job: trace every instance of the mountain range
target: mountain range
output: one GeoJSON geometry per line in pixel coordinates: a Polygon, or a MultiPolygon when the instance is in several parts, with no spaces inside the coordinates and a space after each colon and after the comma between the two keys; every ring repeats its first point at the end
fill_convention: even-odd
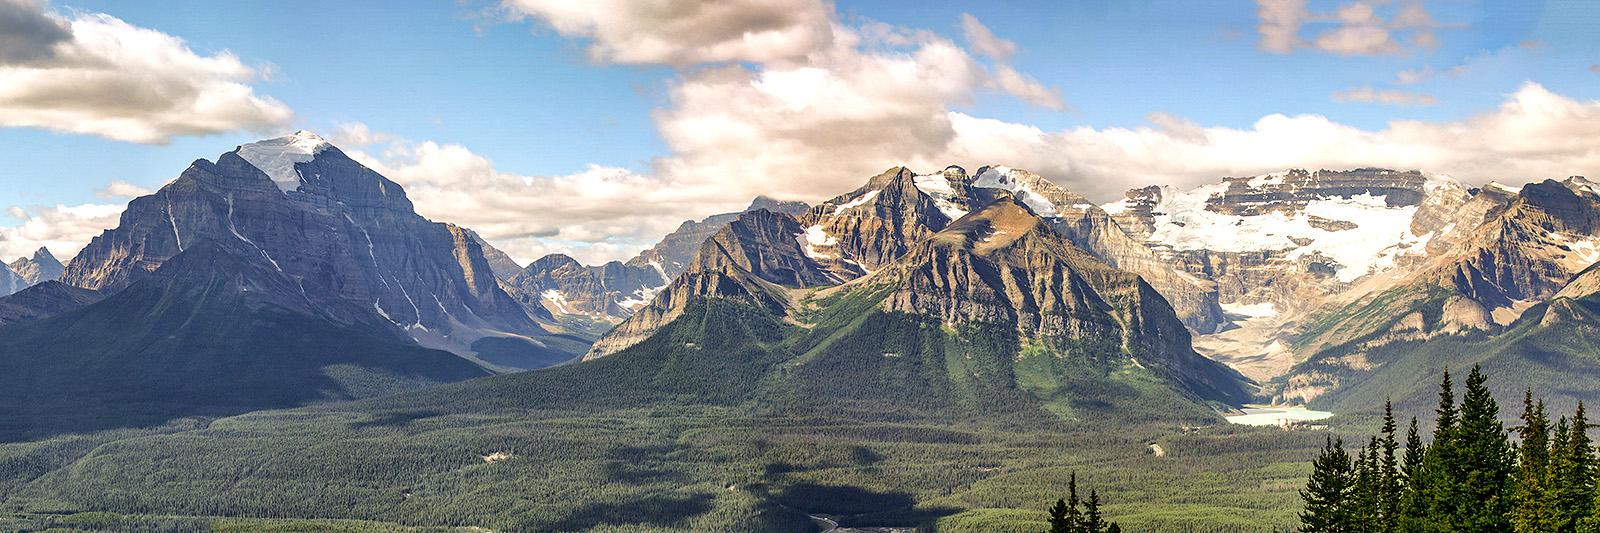
{"type": "MultiPolygon", "coordinates": [[[[634,496],[703,518],[785,531],[809,523],[798,511],[848,511],[866,522],[944,520],[935,510],[996,468],[1010,473],[1038,434],[1071,440],[1125,431],[1134,449],[1216,425],[1245,404],[1308,405],[1346,413],[1370,413],[1392,399],[1402,413],[1426,413],[1440,373],[1479,364],[1496,376],[1504,404],[1528,388],[1559,408],[1600,398],[1600,336],[1600,188],[1582,178],[1472,188],[1446,176],[1382,169],[1291,171],[1229,179],[1187,190],[1151,185],[1099,205],[1035,173],[1002,166],[948,167],[926,174],[898,166],[817,205],[759,197],[746,210],[689,221],[630,260],[590,266],[556,253],[522,266],[471,229],[418,216],[403,188],[306,131],[198,160],[161,190],[132,200],[118,221],[63,266],[45,248],[0,270],[0,402],[0,464],[14,446],[105,438],[121,447],[17,464],[0,483],[0,493],[22,504],[120,512],[374,519],[402,515],[407,523],[566,531],[595,527],[584,505],[622,505],[615,495],[589,494],[592,473],[551,471],[544,481],[584,496],[530,495],[539,512],[486,511],[482,518],[437,518],[460,493],[461,457],[564,456],[637,488],[634,496]],[[433,480],[427,488],[365,472],[328,494],[293,493],[312,507],[262,508],[299,489],[254,486],[205,495],[152,485],[152,478],[211,487],[213,474],[160,466],[152,457],[251,449],[230,462],[301,445],[306,434],[340,451],[371,443],[427,447],[414,466],[433,480]],[[983,464],[962,480],[885,475],[871,465],[935,450],[950,461],[983,464]],[[811,457],[828,438],[859,442],[849,456],[811,457]],[[798,445],[788,426],[834,436],[798,445]],[[422,499],[392,507],[372,487],[422,499]],[[915,486],[914,497],[849,491],[915,486]],[[865,481],[849,486],[821,484],[823,472],[865,481]],[[411,439],[429,430],[453,436],[426,446],[411,439]],[[330,515],[331,498],[359,502],[330,515]],[[762,438],[721,434],[743,426],[762,438]],[[157,465],[86,470],[90,464],[157,465]]],[[[293,468],[324,473],[328,465],[292,458],[293,468]]]]}

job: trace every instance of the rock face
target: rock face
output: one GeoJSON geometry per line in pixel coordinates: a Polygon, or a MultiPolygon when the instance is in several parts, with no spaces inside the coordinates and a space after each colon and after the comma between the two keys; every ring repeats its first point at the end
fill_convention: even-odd
{"type": "Polygon", "coordinates": [[[979,170],[975,187],[998,188],[1013,191],[1036,213],[1047,221],[1055,232],[1113,267],[1139,274],[1169,301],[1185,324],[1197,331],[1213,331],[1225,322],[1218,300],[1216,284],[1178,269],[1124,232],[1110,214],[1084,197],[1071,192],[1033,173],[1003,167],[985,168],[979,170]]]}
{"type": "Polygon", "coordinates": [[[1106,359],[1115,354],[1176,384],[1196,398],[1239,404],[1251,396],[1241,376],[1222,365],[1198,355],[1190,345],[1189,333],[1165,299],[1137,274],[1113,268],[1060,236],[1046,221],[1015,199],[1003,198],[972,213],[927,240],[892,265],[861,281],[864,286],[890,282],[895,288],[882,304],[886,310],[935,315],[948,324],[978,322],[1015,324],[1024,340],[1063,350],[1062,356],[1106,359]]]}
{"type": "Polygon", "coordinates": [[[404,191],[396,184],[358,163],[311,133],[300,132],[292,136],[245,145],[215,161],[197,160],[177,179],[154,194],[132,200],[117,227],[98,236],[73,260],[62,280],[70,285],[111,293],[129,286],[188,248],[207,240],[237,256],[259,257],[307,294],[325,295],[375,312],[422,344],[470,355],[467,345],[493,331],[532,336],[544,332],[517,302],[501,289],[479,244],[461,228],[429,221],[416,214],[404,191]]]}
{"type": "Polygon", "coordinates": [[[30,286],[48,281],[60,279],[64,273],[65,267],[45,248],[41,247],[30,257],[20,258],[8,265],[11,271],[22,278],[30,286]]]}
{"type": "Polygon", "coordinates": [[[524,268],[508,255],[491,245],[475,232],[469,229],[462,228],[466,233],[480,248],[492,271],[496,277],[502,280],[507,280],[521,271],[524,268]]]}

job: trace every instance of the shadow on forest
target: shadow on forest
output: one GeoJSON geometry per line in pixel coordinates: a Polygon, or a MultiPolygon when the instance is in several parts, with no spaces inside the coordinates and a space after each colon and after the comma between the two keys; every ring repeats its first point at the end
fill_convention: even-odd
{"type": "Polygon", "coordinates": [[[649,497],[624,503],[594,503],[581,506],[556,521],[540,524],[528,524],[540,531],[585,531],[604,525],[623,525],[642,524],[663,527],[684,527],[688,518],[711,511],[712,495],[694,495],[683,497],[649,497]]]}
{"type": "Polygon", "coordinates": [[[370,419],[350,423],[349,428],[354,429],[363,429],[377,427],[403,427],[409,425],[412,421],[430,418],[443,415],[445,413],[429,410],[418,410],[416,411],[400,411],[381,413],[375,413],[370,419]]]}

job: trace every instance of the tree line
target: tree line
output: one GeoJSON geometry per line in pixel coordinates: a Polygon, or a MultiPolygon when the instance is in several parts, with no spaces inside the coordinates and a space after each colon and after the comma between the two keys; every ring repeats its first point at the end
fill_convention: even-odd
{"type": "Polygon", "coordinates": [[[1467,378],[1460,404],[1456,403],[1448,371],[1441,381],[1435,430],[1426,444],[1412,417],[1402,453],[1391,405],[1386,405],[1381,432],[1352,454],[1340,439],[1329,438],[1301,495],[1306,507],[1300,514],[1301,533],[1453,533],[1457,532],[1600,533],[1600,507],[1596,503],[1596,450],[1587,434],[1588,425],[1582,402],[1570,419],[1564,416],[1553,423],[1542,402],[1526,392],[1519,426],[1505,428],[1480,368],[1475,366],[1467,378]]]}

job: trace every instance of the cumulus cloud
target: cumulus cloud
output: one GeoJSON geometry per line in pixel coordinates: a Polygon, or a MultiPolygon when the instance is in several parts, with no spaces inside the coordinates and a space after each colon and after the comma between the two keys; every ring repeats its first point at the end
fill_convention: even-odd
{"type": "Polygon", "coordinates": [[[94,135],[114,140],[150,144],[167,144],[174,136],[200,136],[240,130],[257,130],[286,124],[294,117],[291,109],[277,100],[256,94],[250,84],[260,81],[271,67],[249,67],[229,51],[206,57],[193,52],[182,39],[153,30],[137,27],[105,14],[75,12],[69,17],[54,13],[46,3],[35,0],[0,0],[0,126],[41,128],[54,131],[94,135]]]}
{"type": "MultiPolygon", "coordinates": [[[[1584,141],[1600,135],[1600,102],[1575,101],[1529,83],[1496,108],[1456,122],[1396,121],[1374,132],[1313,115],[1268,115],[1246,128],[1208,127],[1175,115],[1151,114],[1148,127],[1045,129],[955,112],[985,92],[1005,93],[1047,108],[1060,108],[1061,97],[1006,63],[1016,51],[970,16],[959,20],[965,45],[931,32],[875,23],[845,25],[826,3],[795,5],[806,16],[749,16],[750,31],[735,32],[720,24],[710,34],[683,35],[683,26],[702,23],[699,9],[669,16],[642,16],[654,2],[616,0],[593,5],[519,0],[504,4],[561,32],[585,40],[596,61],[659,64],[676,68],[666,87],[666,104],[652,113],[669,153],[638,172],[601,165],[567,176],[530,176],[505,172],[465,147],[403,140],[353,125],[336,134],[372,147],[354,156],[404,184],[424,215],[473,227],[523,262],[549,251],[565,251],[586,262],[626,258],[685,220],[738,209],[758,194],[816,202],[854,188],[870,176],[899,164],[925,172],[951,165],[1002,164],[1032,170],[1099,201],[1110,201],[1130,188],[1153,184],[1187,186],[1290,168],[1347,168],[1379,166],[1447,173],[1473,182],[1511,181],[1600,172],[1600,149],[1584,141]],[[756,46],[750,37],[764,32],[798,36],[827,26],[828,36],[804,39],[806,46],[756,46]]],[[[1334,13],[1312,13],[1298,0],[1259,0],[1264,49],[1289,52],[1299,48],[1371,54],[1375,47],[1438,25],[1417,3],[1353,3],[1334,13]],[[1315,41],[1341,28],[1384,27],[1387,40],[1335,35],[1320,45],[1315,41]],[[1334,25],[1325,31],[1301,34],[1303,25],[1334,25]]],[[[1362,87],[1335,95],[1349,101],[1426,105],[1427,95],[1362,87]]],[[[764,3],[709,2],[702,9],[761,13],[764,3]]],[[[1418,80],[1438,74],[1429,69],[1411,74],[1418,80]]]]}
{"type": "Polygon", "coordinates": [[[433,220],[452,222],[472,229],[523,264],[549,253],[560,252],[590,264],[632,256],[688,218],[701,218],[706,214],[738,209],[737,201],[723,206],[715,201],[720,195],[618,168],[593,165],[581,172],[562,176],[529,176],[499,171],[492,161],[460,145],[410,141],[387,133],[371,133],[364,124],[342,125],[340,132],[366,132],[333,142],[344,146],[348,155],[404,186],[419,213],[433,220]]]}
{"type": "Polygon", "coordinates": [[[1372,103],[1384,105],[1405,107],[1414,106],[1430,106],[1436,102],[1436,98],[1431,95],[1388,89],[1374,89],[1369,86],[1353,87],[1343,91],[1338,91],[1331,94],[1331,98],[1336,102],[1351,103],[1372,103]]]}
{"type": "Polygon", "coordinates": [[[1038,172],[1075,191],[1102,201],[1118,198],[1126,189],[1154,183],[1188,187],[1216,181],[1220,176],[1245,176],[1292,168],[1343,169],[1372,166],[1445,173],[1473,183],[1515,182],[1573,175],[1600,175],[1600,148],[1588,141],[1600,133],[1600,101],[1579,101],[1556,94],[1535,83],[1527,83],[1498,107],[1458,122],[1398,120],[1377,131],[1364,130],[1315,115],[1267,115],[1248,128],[1198,127],[1166,115],[1153,117],[1151,127],[1094,129],[1085,127],[1049,133],[1034,127],[952,113],[956,130],[960,132],[945,156],[955,160],[997,162],[1038,172]]]}
{"type": "Polygon", "coordinates": [[[1558,95],[1533,82],[1523,86],[1496,108],[1457,122],[1398,120],[1377,131],[1358,128],[1315,115],[1267,115],[1246,128],[1207,127],[1178,116],[1153,112],[1148,126],[1132,128],[1074,128],[1055,131],[929,107],[875,115],[860,110],[816,117],[803,116],[831,98],[846,107],[868,105],[866,96],[842,100],[844,79],[813,71],[762,75],[754,86],[739,69],[714,79],[682,84],[672,107],[662,111],[661,125],[682,128],[676,134],[706,133],[694,143],[671,136],[681,154],[661,159],[647,175],[601,165],[567,176],[525,176],[496,170],[492,162],[460,146],[399,141],[350,154],[405,185],[421,213],[436,219],[470,226],[524,263],[548,252],[566,252],[588,263],[629,257],[684,220],[738,209],[759,193],[816,202],[857,186],[869,176],[898,164],[926,173],[950,165],[1002,164],[1034,171],[1098,202],[1114,200],[1131,188],[1164,183],[1184,188],[1215,182],[1221,177],[1254,175],[1291,168],[1345,169],[1371,166],[1445,173],[1471,183],[1516,182],[1574,175],[1600,175],[1600,148],[1590,141],[1600,136],[1600,101],[1582,101],[1558,95]],[[770,99],[724,107],[715,104],[729,97],[770,99]],[[839,138],[807,134],[828,124],[837,125],[839,138]],[[755,110],[788,110],[761,123],[755,110]]]}
{"type": "Polygon", "coordinates": [[[0,259],[11,259],[30,255],[40,247],[46,247],[64,262],[78,253],[95,236],[105,230],[116,226],[125,205],[84,204],[75,206],[57,205],[52,207],[36,206],[26,209],[20,206],[10,206],[6,211],[23,222],[20,226],[0,227],[0,259]]]}
{"type": "Polygon", "coordinates": [[[1405,0],[1393,9],[1389,0],[1359,0],[1342,4],[1331,12],[1317,12],[1308,8],[1307,0],[1256,0],[1259,36],[1258,48],[1271,53],[1289,54],[1301,48],[1342,55],[1384,55],[1405,54],[1415,50],[1434,50],[1440,43],[1435,31],[1449,26],[1438,22],[1419,0],[1405,0]]]}
{"type": "Polygon", "coordinates": [[[834,14],[830,5],[814,0],[596,0],[576,2],[565,0],[505,0],[502,5],[514,18],[533,17],[564,36],[588,40],[587,53],[592,60],[604,63],[690,65],[725,62],[770,62],[801,59],[815,51],[830,46],[834,14]]]}
{"type": "Polygon", "coordinates": [[[0,65],[22,64],[49,58],[54,55],[55,45],[70,40],[72,35],[69,27],[62,21],[46,15],[46,6],[41,0],[0,0],[0,65]]]}

